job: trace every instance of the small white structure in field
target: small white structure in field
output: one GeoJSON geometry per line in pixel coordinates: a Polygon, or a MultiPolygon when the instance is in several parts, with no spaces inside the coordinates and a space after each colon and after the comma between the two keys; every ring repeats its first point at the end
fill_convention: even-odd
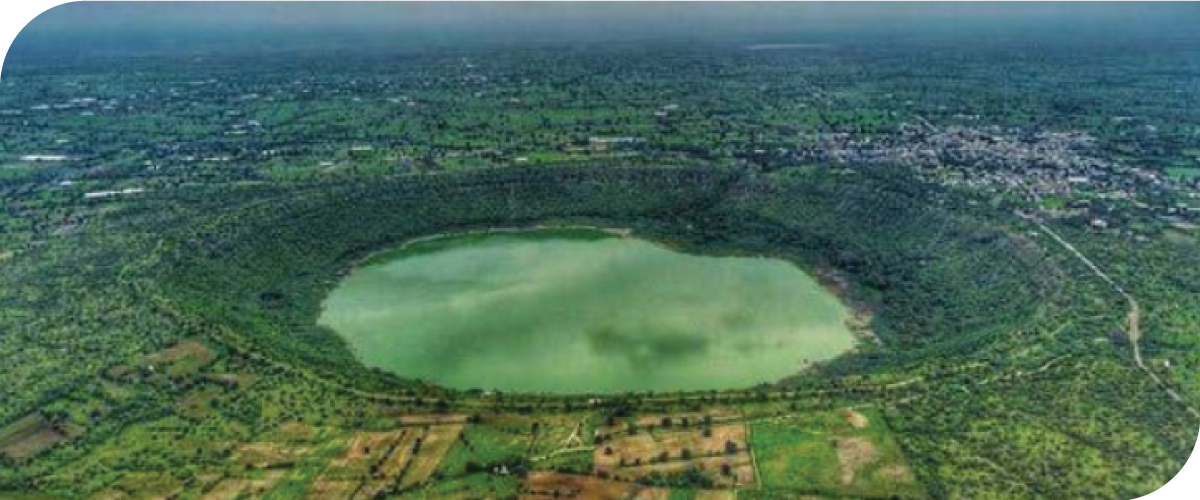
{"type": "Polygon", "coordinates": [[[65,155],[43,155],[36,154],[32,155],[24,155],[19,158],[23,161],[40,162],[57,162],[70,160],[70,157],[65,155]]]}
{"type": "Polygon", "coordinates": [[[141,188],[128,188],[121,190],[108,190],[104,191],[88,192],[84,194],[84,199],[98,199],[121,195],[127,195],[145,192],[145,189],[141,188]]]}

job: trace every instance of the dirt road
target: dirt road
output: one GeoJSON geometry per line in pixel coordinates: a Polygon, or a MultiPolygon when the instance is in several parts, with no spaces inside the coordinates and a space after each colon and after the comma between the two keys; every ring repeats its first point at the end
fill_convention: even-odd
{"type": "Polygon", "coordinates": [[[1034,217],[1017,212],[1017,215],[1034,224],[1077,258],[1125,299],[1128,304],[1128,311],[1126,317],[1126,335],[1132,346],[1134,360],[1137,367],[1145,373],[1158,385],[1163,388],[1169,397],[1184,406],[1189,413],[1200,419],[1200,411],[1186,402],[1176,391],[1168,386],[1155,372],[1145,365],[1140,350],[1140,342],[1142,335],[1140,326],[1141,314],[1141,307],[1137,300],[1090,259],[1069,242],[1034,217]]]}

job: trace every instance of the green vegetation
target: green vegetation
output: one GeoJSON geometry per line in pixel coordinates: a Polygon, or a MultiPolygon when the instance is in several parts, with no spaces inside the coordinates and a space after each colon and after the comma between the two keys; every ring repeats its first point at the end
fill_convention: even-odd
{"type": "MultiPolygon", "coordinates": [[[[0,90],[0,374],[0,496],[7,498],[506,498],[541,495],[601,498],[781,498],[1132,498],[1154,490],[1176,474],[1195,446],[1200,396],[1200,202],[1195,165],[1200,115],[1194,91],[1196,39],[1182,35],[1173,43],[1082,44],[1053,36],[1034,45],[997,40],[906,41],[830,36],[831,50],[748,50],[741,44],[433,49],[394,54],[376,52],[172,53],[81,58],[56,52],[11,54],[0,90]],[[443,234],[538,226],[628,228],[634,236],[703,260],[721,256],[777,258],[810,273],[849,305],[856,348],[760,385],[718,390],[543,394],[448,387],[365,366],[347,342],[318,320],[331,293],[354,269],[410,252],[432,258],[453,242],[436,239],[398,250],[406,242],[443,234]]],[[[580,231],[568,231],[573,242],[597,242],[580,231]]]]}
{"type": "Polygon", "coordinates": [[[848,495],[869,498],[923,498],[926,494],[917,482],[902,453],[877,412],[852,412],[846,409],[841,415],[832,412],[802,415],[773,419],[751,424],[751,446],[755,453],[764,489],[837,497],[848,495]]]}
{"type": "Polygon", "coordinates": [[[1200,164],[1193,166],[1172,166],[1165,169],[1166,174],[1171,177],[1181,181],[1191,181],[1200,178],[1200,164]]]}

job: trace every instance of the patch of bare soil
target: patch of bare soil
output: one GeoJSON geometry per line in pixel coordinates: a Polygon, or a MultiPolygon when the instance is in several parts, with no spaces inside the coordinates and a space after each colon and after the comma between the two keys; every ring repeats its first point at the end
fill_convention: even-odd
{"type": "Polygon", "coordinates": [[[67,440],[69,436],[66,431],[48,421],[39,413],[33,413],[0,430],[0,454],[18,461],[30,458],[60,442],[67,440]]]}
{"type": "Polygon", "coordinates": [[[874,444],[869,439],[858,437],[851,437],[847,438],[835,438],[834,442],[838,457],[842,483],[846,485],[852,484],[858,471],[863,467],[879,459],[879,453],[874,444]]]}
{"type": "Polygon", "coordinates": [[[525,492],[519,497],[523,500],[535,500],[547,498],[591,500],[666,500],[669,496],[670,489],[644,486],[638,484],[602,479],[591,476],[566,474],[550,471],[536,471],[529,474],[524,484],[525,492]]]}
{"type": "Polygon", "coordinates": [[[401,425],[408,426],[438,425],[459,424],[463,424],[467,423],[468,415],[448,414],[408,414],[400,417],[401,425]]]}
{"type": "MultiPolygon", "coordinates": [[[[412,428],[388,433],[393,438],[385,442],[381,442],[379,448],[369,450],[371,454],[369,462],[365,460],[359,462],[359,474],[368,481],[357,493],[354,498],[368,499],[377,497],[395,484],[412,462],[414,457],[419,451],[419,442],[425,438],[427,430],[419,428],[412,428]],[[362,470],[361,466],[369,466],[367,470],[362,470]]],[[[330,467],[325,473],[328,477],[333,474],[334,468],[330,467]]]]}
{"type": "Polygon", "coordinates": [[[200,498],[204,500],[234,500],[241,497],[250,498],[260,497],[285,475],[285,470],[272,470],[264,472],[259,478],[225,478],[200,498]]]}
{"type": "Polygon", "coordinates": [[[898,483],[911,483],[915,482],[915,478],[912,472],[907,466],[896,464],[886,466],[880,469],[878,474],[886,478],[891,481],[898,483]]]}
{"type": "Polygon", "coordinates": [[[754,474],[748,450],[746,427],[741,423],[714,425],[710,428],[694,427],[677,432],[663,433],[643,432],[603,442],[596,446],[594,454],[594,465],[597,473],[624,480],[634,480],[656,473],[679,473],[693,469],[702,471],[716,484],[726,486],[753,484],[754,474]]]}
{"type": "Polygon", "coordinates": [[[452,446],[458,439],[465,426],[463,423],[457,424],[432,426],[421,440],[418,452],[402,478],[401,485],[407,487],[425,482],[435,471],[438,465],[452,446]]]}
{"type": "Polygon", "coordinates": [[[859,429],[866,428],[869,424],[869,419],[860,413],[851,409],[844,409],[839,414],[852,426],[859,429]]]}
{"type": "Polygon", "coordinates": [[[256,443],[247,443],[238,445],[234,453],[236,461],[241,464],[260,469],[274,468],[290,466],[309,452],[310,448],[303,446],[291,446],[279,443],[260,442],[256,443]]]}
{"type": "Polygon", "coordinates": [[[736,496],[735,492],[731,490],[698,490],[693,498],[696,500],[735,500],[736,496]]]}
{"type": "Polygon", "coordinates": [[[303,498],[306,500],[343,500],[351,498],[361,483],[353,480],[333,480],[319,479],[312,484],[306,492],[303,498]]]}

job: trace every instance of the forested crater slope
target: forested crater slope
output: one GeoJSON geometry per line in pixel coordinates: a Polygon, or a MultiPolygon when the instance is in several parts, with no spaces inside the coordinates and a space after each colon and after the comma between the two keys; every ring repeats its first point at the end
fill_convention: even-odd
{"type": "Polygon", "coordinates": [[[635,233],[700,253],[744,253],[783,257],[831,279],[841,280],[846,298],[873,313],[875,334],[888,351],[900,356],[906,348],[938,343],[966,346],[1031,315],[1055,276],[1037,249],[1007,234],[999,223],[957,208],[958,198],[901,176],[845,170],[838,172],[793,172],[789,175],[739,173],[720,169],[613,167],[508,169],[467,174],[396,178],[280,193],[267,202],[253,202],[181,231],[169,240],[162,264],[164,297],[190,313],[236,332],[239,338],[262,347],[267,355],[315,363],[342,377],[334,367],[354,365],[346,349],[331,332],[315,324],[321,300],[339,276],[362,257],[413,238],[463,230],[555,224],[593,224],[632,228],[635,233]]]}

